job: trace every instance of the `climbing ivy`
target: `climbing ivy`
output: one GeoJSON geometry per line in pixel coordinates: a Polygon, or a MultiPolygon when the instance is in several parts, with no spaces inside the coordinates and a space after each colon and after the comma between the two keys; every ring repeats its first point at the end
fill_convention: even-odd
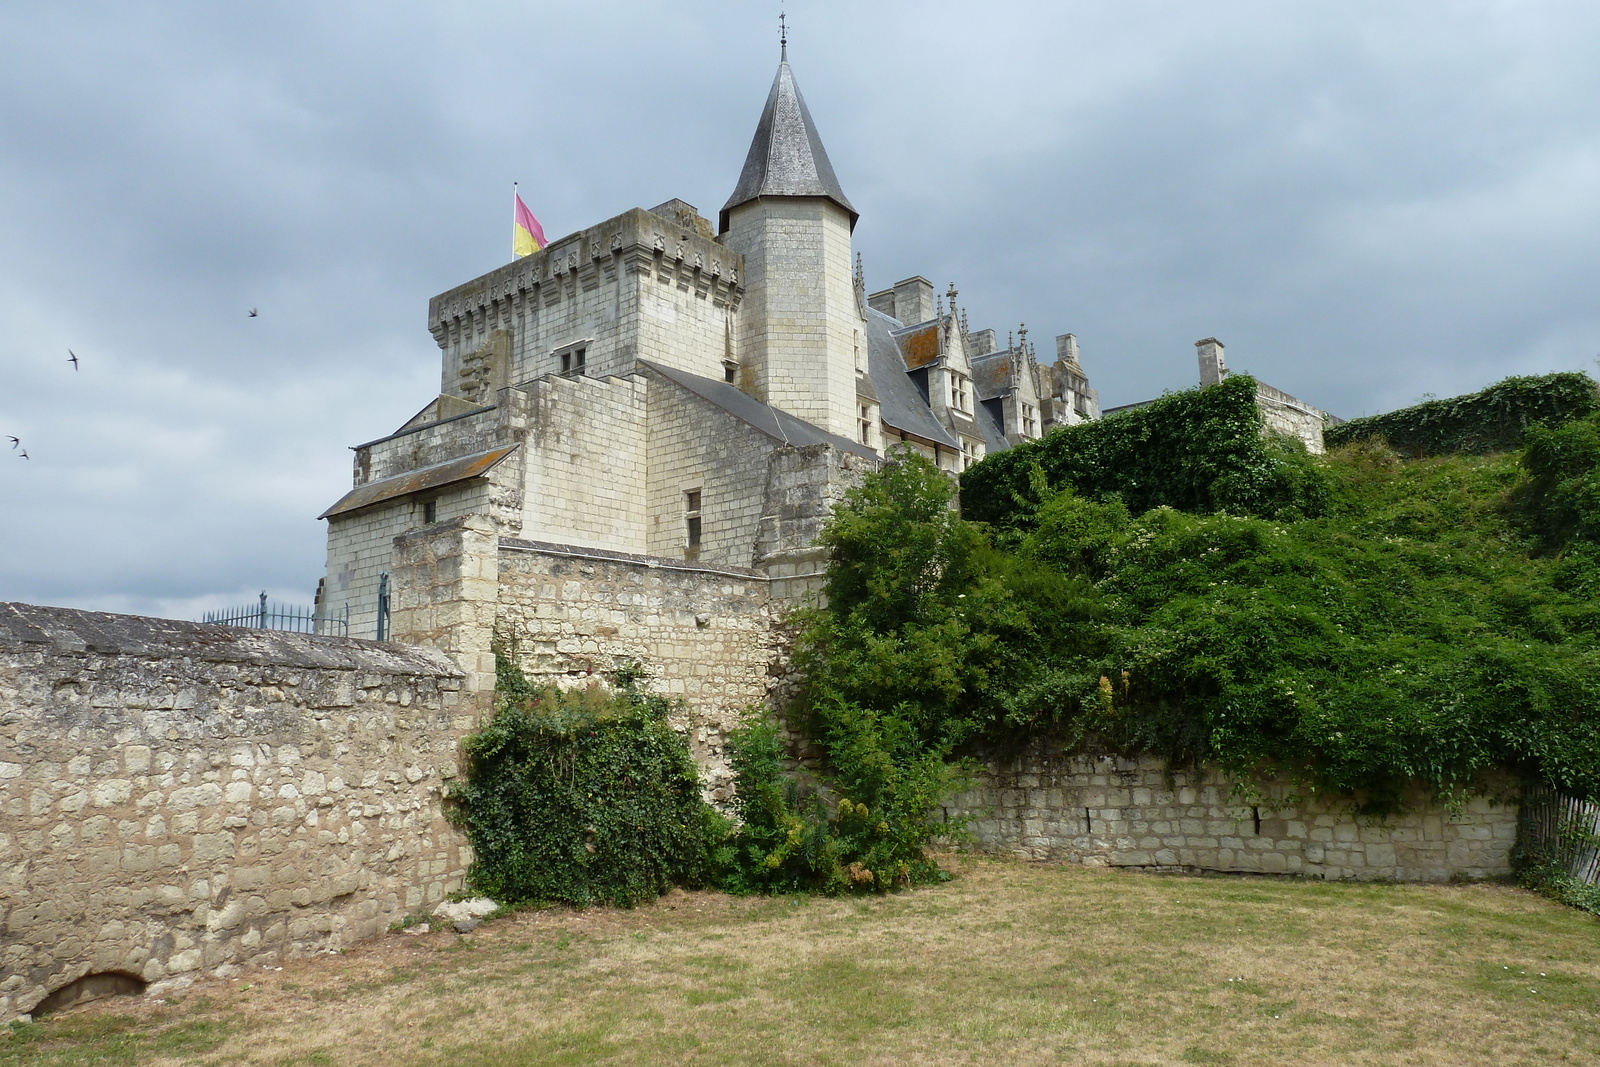
{"type": "Polygon", "coordinates": [[[644,692],[637,670],[618,672],[615,692],[597,685],[568,691],[533,686],[523,674],[506,644],[497,642],[497,711],[487,725],[462,741],[468,767],[464,782],[453,794],[455,817],[466,827],[476,856],[468,878],[475,889],[503,903],[526,901],[630,905],[658,896],[673,885],[701,885],[711,877],[707,847],[727,834],[726,822],[702,800],[697,768],[683,738],[667,724],[671,702],[644,692]]]}
{"type": "Polygon", "coordinates": [[[1409,457],[1456,454],[1479,455],[1520,449],[1531,427],[1556,425],[1600,411],[1600,400],[1594,380],[1580,371],[1535,376],[1510,377],[1480,392],[1447,399],[1436,399],[1388,413],[1355,419],[1326,429],[1323,437],[1330,448],[1364,440],[1381,439],[1391,448],[1409,457]]]}
{"type": "Polygon", "coordinates": [[[964,518],[1006,529],[1026,524],[1041,501],[1033,483],[1036,469],[1053,489],[1067,488],[1088,499],[1119,498],[1135,515],[1161,505],[1204,515],[1217,512],[1287,518],[1320,513],[1327,504],[1326,489],[1300,444],[1263,431],[1263,420],[1256,403],[1257,383],[1249,375],[1237,375],[1209,388],[1170,394],[1147,405],[1110,415],[1102,420],[1063,428],[984,459],[962,474],[960,498],[964,518]]]}

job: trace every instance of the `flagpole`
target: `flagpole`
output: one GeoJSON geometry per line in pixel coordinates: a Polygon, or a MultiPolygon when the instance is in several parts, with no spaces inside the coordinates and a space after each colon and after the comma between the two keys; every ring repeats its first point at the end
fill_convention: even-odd
{"type": "Polygon", "coordinates": [[[515,180],[513,183],[513,258],[516,259],[516,208],[518,184],[515,180]]]}

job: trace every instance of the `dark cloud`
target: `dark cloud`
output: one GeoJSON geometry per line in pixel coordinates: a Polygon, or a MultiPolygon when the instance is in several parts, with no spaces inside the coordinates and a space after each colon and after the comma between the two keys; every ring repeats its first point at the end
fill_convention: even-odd
{"type": "MultiPolygon", "coordinates": [[[[184,614],[269,590],[305,601],[323,566],[320,512],[348,483],[348,445],[391,431],[436,390],[436,352],[423,324],[427,298],[508,259],[508,183],[517,178],[552,236],[678,195],[713,215],[734,182],[774,66],[776,4],[726,3],[8,5],[0,22],[0,432],[24,437],[33,461],[0,460],[0,598],[184,614]],[[81,374],[64,362],[69,344],[85,359],[81,374]]],[[[1221,336],[1234,365],[1344,415],[1477,388],[1506,374],[1589,367],[1600,344],[1600,202],[1600,13],[1578,3],[1017,3],[833,3],[796,6],[792,60],[845,188],[863,215],[856,239],[874,287],[917,272],[959,286],[975,327],[1027,324],[1045,355],[1056,332],[1077,332],[1087,368],[1109,405],[1191,383],[1195,338],[1221,336]]]]}

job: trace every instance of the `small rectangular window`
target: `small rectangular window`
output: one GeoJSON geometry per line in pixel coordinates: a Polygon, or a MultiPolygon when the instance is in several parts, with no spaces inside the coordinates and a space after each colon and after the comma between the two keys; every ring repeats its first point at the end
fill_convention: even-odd
{"type": "Polygon", "coordinates": [[[423,503],[423,524],[430,525],[437,521],[437,501],[433,500],[428,500],[423,503]]]}
{"type": "Polygon", "coordinates": [[[872,445],[872,428],[871,409],[869,405],[859,405],[859,416],[858,421],[860,442],[867,445],[872,445]]]}
{"type": "Polygon", "coordinates": [[[736,362],[730,360],[724,362],[725,383],[732,384],[736,383],[738,366],[736,362]]]}
{"type": "Polygon", "coordinates": [[[573,376],[585,375],[586,371],[587,344],[593,339],[586,339],[557,349],[553,352],[562,375],[573,376]]]}
{"type": "Polygon", "coordinates": [[[701,517],[702,493],[700,489],[685,491],[686,547],[691,550],[697,548],[701,544],[702,536],[702,521],[701,517]]]}

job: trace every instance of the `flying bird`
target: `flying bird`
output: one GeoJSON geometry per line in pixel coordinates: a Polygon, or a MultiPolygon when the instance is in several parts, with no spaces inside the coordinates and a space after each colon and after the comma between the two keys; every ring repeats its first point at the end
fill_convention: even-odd
{"type": "Polygon", "coordinates": [[[255,308],[251,308],[248,313],[248,317],[258,317],[258,310],[255,308]]]}
{"type": "Polygon", "coordinates": [[[79,362],[78,358],[69,347],[69,362],[73,364],[75,371],[79,370],[79,362]]]}
{"type": "Polygon", "coordinates": [[[14,436],[8,436],[8,439],[11,443],[14,450],[18,448],[20,444],[20,439],[14,436]]]}
{"type": "Polygon", "coordinates": [[[28,453],[24,448],[20,453],[20,457],[26,460],[31,458],[28,453]]]}

